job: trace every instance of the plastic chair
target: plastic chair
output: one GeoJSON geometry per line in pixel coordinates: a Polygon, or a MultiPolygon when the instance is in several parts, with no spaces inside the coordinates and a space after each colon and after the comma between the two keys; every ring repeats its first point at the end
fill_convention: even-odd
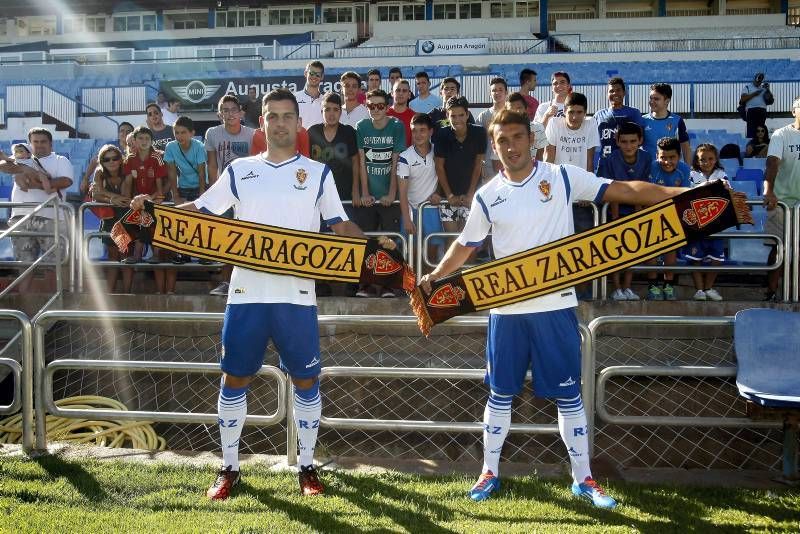
{"type": "Polygon", "coordinates": [[[730,183],[734,190],[745,193],[749,199],[754,199],[760,196],[758,188],[758,182],[749,180],[742,181],[736,180],[731,180],[730,183]]]}
{"type": "Polygon", "coordinates": [[[743,168],[748,169],[759,169],[765,172],[766,168],[766,158],[745,158],[743,162],[743,168]]]}
{"type": "Polygon", "coordinates": [[[734,158],[727,158],[725,159],[720,159],[720,162],[724,169],[728,177],[735,177],[740,167],[739,161],[734,158]]]}
{"type": "Polygon", "coordinates": [[[737,173],[735,177],[736,180],[739,181],[749,180],[763,182],[764,176],[764,170],[759,169],[740,168],[737,173]]]}

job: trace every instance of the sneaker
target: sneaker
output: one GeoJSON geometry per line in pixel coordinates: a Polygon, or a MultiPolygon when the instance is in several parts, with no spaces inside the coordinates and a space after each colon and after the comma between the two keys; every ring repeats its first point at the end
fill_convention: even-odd
{"type": "Polygon", "coordinates": [[[630,288],[626,288],[624,291],[625,295],[629,301],[639,301],[640,297],[634,292],[630,288]]]}
{"type": "Polygon", "coordinates": [[[765,302],[779,302],[778,297],[776,292],[774,291],[770,291],[768,290],[765,295],[764,299],[762,300],[765,302]]]}
{"type": "Polygon", "coordinates": [[[396,296],[393,290],[389,288],[383,288],[381,292],[381,297],[384,298],[395,298],[396,296]]]}
{"type": "Polygon", "coordinates": [[[708,300],[706,292],[703,290],[697,290],[693,297],[693,300],[700,301],[704,301],[708,300]]]}
{"type": "Polygon", "coordinates": [[[627,296],[624,290],[620,289],[616,289],[612,294],[612,299],[616,301],[624,301],[628,300],[627,296]]]}
{"type": "Polygon", "coordinates": [[[665,284],[662,290],[664,300],[671,301],[676,301],[675,292],[673,286],[669,284],[665,284]]]}
{"type": "Polygon", "coordinates": [[[571,488],[574,495],[588,500],[595,506],[600,508],[611,509],[615,508],[617,503],[613,498],[605,494],[604,490],[590,477],[586,477],[583,483],[573,483],[571,488]]]}
{"type": "Polygon", "coordinates": [[[301,466],[298,475],[300,489],[300,493],[305,496],[309,496],[322,494],[324,492],[324,488],[318,476],[316,469],[313,465],[308,466],[301,466]]]}
{"type": "Polygon", "coordinates": [[[717,301],[721,301],[724,299],[723,298],[715,289],[711,288],[704,291],[708,300],[717,301]]]}
{"type": "Polygon", "coordinates": [[[478,480],[469,492],[469,497],[474,501],[478,502],[486,500],[495,492],[499,490],[500,486],[500,482],[499,477],[495,476],[492,471],[488,471],[481,474],[478,480]]]}
{"type": "Polygon", "coordinates": [[[650,285],[647,295],[647,300],[653,301],[657,301],[664,300],[664,296],[662,290],[658,286],[654,285],[650,285]]]}
{"type": "Polygon", "coordinates": [[[208,259],[200,259],[198,263],[202,265],[210,265],[216,262],[213,261],[208,259]]]}
{"type": "Polygon", "coordinates": [[[119,261],[124,264],[135,264],[139,262],[139,260],[131,256],[132,257],[126,257],[119,261]]]}
{"type": "Polygon", "coordinates": [[[221,282],[218,286],[210,291],[208,295],[221,296],[227,296],[229,289],[229,282],[221,282]]]}
{"type": "Polygon", "coordinates": [[[232,470],[231,465],[226,468],[220,470],[214,483],[207,491],[207,497],[212,500],[224,500],[228,498],[233,487],[234,487],[240,482],[240,472],[232,470]]]}
{"type": "Polygon", "coordinates": [[[371,295],[368,288],[367,287],[363,287],[358,289],[358,290],[355,294],[356,297],[363,298],[369,298],[371,295]]]}

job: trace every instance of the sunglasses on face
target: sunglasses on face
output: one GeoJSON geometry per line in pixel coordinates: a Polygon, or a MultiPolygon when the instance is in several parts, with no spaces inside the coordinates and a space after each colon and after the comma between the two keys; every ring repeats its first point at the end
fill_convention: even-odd
{"type": "Polygon", "coordinates": [[[104,163],[108,163],[114,161],[120,161],[121,159],[122,158],[118,155],[115,156],[109,157],[107,157],[102,159],[101,162],[104,163]]]}
{"type": "Polygon", "coordinates": [[[308,71],[309,78],[310,77],[316,77],[320,78],[324,75],[320,72],[316,71],[308,71]]]}
{"type": "Polygon", "coordinates": [[[386,105],[385,103],[380,103],[372,104],[368,103],[366,105],[369,110],[376,110],[381,111],[385,110],[387,106],[386,105]]]}

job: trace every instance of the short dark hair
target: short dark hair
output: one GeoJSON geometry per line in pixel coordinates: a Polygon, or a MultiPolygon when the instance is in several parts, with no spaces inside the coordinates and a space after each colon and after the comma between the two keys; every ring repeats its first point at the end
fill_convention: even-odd
{"type": "Polygon", "coordinates": [[[221,108],[222,105],[226,102],[231,102],[236,104],[241,110],[241,104],[237,96],[233,94],[227,93],[229,94],[224,95],[220,98],[218,102],[217,109],[221,108]]]}
{"type": "Polygon", "coordinates": [[[352,79],[356,80],[359,84],[360,85],[362,80],[361,79],[361,78],[356,72],[352,71],[347,71],[340,75],[340,82],[344,82],[345,79],[352,79]]]}
{"type": "Polygon", "coordinates": [[[617,138],[622,135],[636,134],[639,139],[643,139],[643,131],[640,125],[630,121],[624,121],[618,126],[616,134],[617,138]]]}
{"type": "Polygon", "coordinates": [[[528,134],[530,134],[530,121],[526,115],[506,109],[503,109],[494,114],[488,128],[488,133],[491,140],[498,126],[503,126],[513,124],[518,124],[524,126],[528,134]]]}
{"type": "Polygon", "coordinates": [[[328,92],[323,96],[321,100],[322,106],[330,103],[336,105],[340,107],[342,106],[342,99],[340,95],[336,93],[332,92],[328,92]]]}
{"type": "Polygon", "coordinates": [[[505,79],[501,77],[495,77],[490,80],[489,85],[490,87],[495,84],[502,84],[505,88],[507,92],[508,89],[508,85],[505,79]]]}
{"type": "Polygon", "coordinates": [[[295,112],[299,116],[299,106],[295,96],[289,89],[283,88],[277,88],[264,95],[262,99],[262,114],[268,103],[274,101],[282,101],[287,100],[292,102],[295,112]]]}
{"type": "Polygon", "coordinates": [[[674,137],[661,137],[657,142],[657,147],[658,151],[676,151],[679,155],[681,151],[680,141],[674,137]]]}
{"type": "Polygon", "coordinates": [[[650,86],[650,90],[654,91],[668,99],[671,99],[673,94],[672,89],[670,84],[664,83],[655,83],[650,86]]]}
{"type": "Polygon", "coordinates": [[[135,139],[138,135],[143,134],[144,134],[148,135],[151,139],[151,141],[153,137],[153,133],[151,129],[146,126],[142,125],[140,125],[133,130],[132,134],[134,138],[135,139]]]}
{"type": "Polygon", "coordinates": [[[454,77],[446,77],[440,82],[440,86],[442,86],[448,83],[454,83],[456,86],[457,91],[460,92],[461,86],[460,82],[454,77]]]}
{"type": "Polygon", "coordinates": [[[524,97],[521,93],[517,92],[512,92],[508,97],[506,101],[509,104],[517,102],[521,102],[527,110],[528,104],[524,97]]]}
{"type": "Polygon", "coordinates": [[[619,85],[622,87],[623,91],[627,90],[626,89],[626,86],[624,81],[623,78],[619,77],[620,76],[617,76],[610,78],[607,83],[608,86],[619,85]]]}
{"type": "Polygon", "coordinates": [[[430,81],[430,78],[427,72],[425,71],[419,71],[415,73],[414,77],[417,78],[424,78],[429,81],[430,81]]]}
{"type": "Polygon", "coordinates": [[[379,69],[373,68],[374,69],[370,69],[367,73],[367,77],[369,77],[371,75],[377,75],[380,79],[381,77],[381,73],[379,69]]]}
{"type": "Polygon", "coordinates": [[[172,97],[167,100],[168,104],[179,103],[180,103],[180,99],[175,97],[172,97]]]}
{"type": "Polygon", "coordinates": [[[118,125],[118,130],[124,126],[126,126],[127,125],[132,131],[134,128],[134,127],[130,122],[124,121],[118,125]]]}
{"type": "Polygon", "coordinates": [[[576,92],[572,92],[566,97],[565,102],[565,109],[570,106],[581,106],[584,108],[584,112],[588,110],[588,102],[587,98],[584,94],[576,92]]]}
{"type": "Polygon", "coordinates": [[[380,89],[377,89],[371,90],[366,93],[366,98],[368,99],[372,97],[380,97],[384,99],[384,101],[388,103],[389,95],[384,90],[379,88],[380,89]]]}
{"type": "Polygon", "coordinates": [[[519,79],[520,85],[522,85],[527,82],[528,79],[532,76],[537,76],[537,72],[531,69],[527,68],[520,70],[519,79]]]}
{"type": "Polygon", "coordinates": [[[53,139],[52,132],[46,128],[40,127],[34,127],[29,130],[27,136],[29,143],[32,135],[45,135],[51,143],[53,139]]]}
{"type": "Polygon", "coordinates": [[[322,70],[324,72],[325,68],[322,62],[316,60],[307,64],[305,70],[307,70],[312,67],[322,70]]]}
{"type": "Polygon", "coordinates": [[[571,84],[571,79],[569,75],[566,71],[557,71],[552,74],[551,79],[551,80],[557,77],[561,77],[566,78],[567,82],[571,84]]]}
{"type": "Polygon", "coordinates": [[[412,116],[410,123],[412,126],[416,124],[426,125],[428,128],[433,129],[434,127],[433,121],[427,113],[417,113],[412,116]]]}
{"type": "Polygon", "coordinates": [[[448,111],[455,107],[462,107],[465,111],[469,111],[469,102],[465,97],[461,96],[453,96],[448,99],[445,104],[445,110],[448,111]]]}
{"type": "Polygon", "coordinates": [[[401,78],[402,76],[402,72],[400,68],[398,67],[392,67],[389,71],[388,73],[390,77],[393,74],[400,74],[401,78]]]}
{"type": "Polygon", "coordinates": [[[157,103],[153,102],[148,102],[150,103],[147,103],[144,109],[144,110],[146,114],[151,107],[155,107],[159,112],[163,114],[161,108],[157,103]]]}
{"type": "Polygon", "coordinates": [[[190,131],[195,131],[194,123],[190,117],[186,116],[179,116],[174,123],[173,127],[179,127],[177,126],[183,127],[190,131]]]}

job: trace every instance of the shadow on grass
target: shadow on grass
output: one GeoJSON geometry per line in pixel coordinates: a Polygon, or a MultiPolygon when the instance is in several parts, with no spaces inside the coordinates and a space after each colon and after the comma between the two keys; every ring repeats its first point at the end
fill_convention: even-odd
{"type": "Polygon", "coordinates": [[[335,491],[337,495],[349,501],[354,505],[364,510],[374,517],[388,516],[396,523],[411,532],[441,533],[440,534],[455,532],[437,525],[434,521],[444,521],[451,520],[455,515],[453,510],[433,502],[429,496],[414,491],[402,490],[384,482],[378,477],[356,477],[346,472],[334,471],[327,475],[331,479],[339,483],[335,491]],[[375,493],[398,502],[397,505],[374,501],[370,495],[375,493]],[[431,514],[414,512],[409,509],[408,503],[413,503],[415,508],[430,510],[431,514]]]}
{"type": "Polygon", "coordinates": [[[79,463],[66,461],[57,455],[42,455],[32,459],[54,479],[63,478],[67,480],[80,494],[88,500],[96,502],[106,499],[106,493],[101,486],[93,474],[84,469],[79,463]]]}

